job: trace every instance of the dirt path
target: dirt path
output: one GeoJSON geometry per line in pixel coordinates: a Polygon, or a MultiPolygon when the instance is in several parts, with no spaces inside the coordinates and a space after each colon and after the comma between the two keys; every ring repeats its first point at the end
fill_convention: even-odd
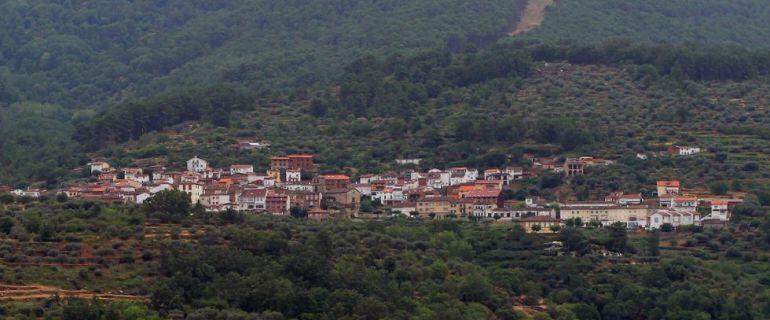
{"type": "Polygon", "coordinates": [[[554,0],[530,0],[521,16],[520,20],[516,28],[509,33],[509,36],[514,36],[531,30],[541,25],[544,18],[546,8],[554,3],[554,0]]]}
{"type": "Polygon", "coordinates": [[[48,298],[58,293],[61,298],[70,297],[74,297],[86,299],[90,299],[94,297],[100,300],[114,300],[144,302],[149,298],[144,296],[122,294],[104,293],[97,293],[84,290],[66,290],[52,286],[40,285],[12,285],[0,284],[0,301],[4,300],[23,301],[44,299],[48,298]]]}

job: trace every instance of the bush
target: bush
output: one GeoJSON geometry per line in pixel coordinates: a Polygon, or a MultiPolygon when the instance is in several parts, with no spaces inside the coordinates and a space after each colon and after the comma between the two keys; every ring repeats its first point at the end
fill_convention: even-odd
{"type": "Polygon", "coordinates": [[[731,247],[725,252],[725,256],[729,258],[740,258],[742,255],[740,251],[736,248],[735,247],[731,247]]]}

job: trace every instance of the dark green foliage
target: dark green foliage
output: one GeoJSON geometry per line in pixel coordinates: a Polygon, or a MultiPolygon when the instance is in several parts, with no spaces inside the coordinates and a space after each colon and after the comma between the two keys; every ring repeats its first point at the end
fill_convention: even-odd
{"type": "MultiPolygon", "coordinates": [[[[635,44],[626,40],[608,40],[597,44],[590,44],[575,42],[560,44],[547,43],[540,45],[535,45],[532,50],[532,58],[536,60],[555,61],[567,61],[577,64],[633,64],[641,66],[651,65],[657,69],[657,74],[669,76],[675,79],[691,79],[699,81],[716,80],[743,80],[765,76],[770,74],[770,50],[752,50],[734,47],[660,44],[661,45],[635,44]]],[[[683,108],[678,116],[682,119],[688,112],[683,108]]]]}
{"type": "Polygon", "coordinates": [[[716,195],[725,195],[729,189],[729,188],[726,182],[720,181],[721,182],[716,182],[711,184],[710,187],[711,192],[716,195]]]}
{"type": "Polygon", "coordinates": [[[562,229],[559,236],[560,239],[563,243],[566,250],[575,252],[579,255],[583,255],[589,252],[589,243],[587,237],[583,234],[583,230],[581,228],[568,226],[562,229]]]}
{"type": "Polygon", "coordinates": [[[670,43],[704,43],[737,45],[751,47],[768,47],[765,39],[770,38],[769,24],[770,10],[763,0],[737,0],[733,1],[705,0],[689,0],[677,1],[655,0],[644,1],[624,0],[577,0],[557,2],[548,9],[543,25],[522,36],[529,38],[549,39],[600,40],[615,37],[622,37],[640,41],[646,41],[670,43]]]}
{"type": "Polygon", "coordinates": [[[200,90],[191,90],[178,93],[165,94],[139,103],[129,103],[101,113],[90,122],[79,125],[74,136],[76,140],[80,142],[89,150],[93,150],[117,143],[139,138],[143,134],[154,131],[158,131],[183,122],[200,120],[218,126],[228,126],[231,112],[238,110],[243,110],[251,106],[250,97],[242,91],[227,87],[216,87],[200,90]]]}
{"type": "Polygon", "coordinates": [[[70,116],[66,110],[53,105],[45,105],[30,103],[20,103],[6,108],[0,107],[0,183],[17,183],[21,181],[42,181],[49,185],[55,185],[62,178],[68,174],[69,169],[84,161],[84,156],[76,153],[76,143],[69,138],[74,131],[72,126],[69,122],[70,116]]]}
{"type": "Polygon", "coordinates": [[[190,195],[181,191],[173,190],[165,190],[156,194],[145,202],[143,206],[144,210],[150,215],[159,219],[163,222],[174,222],[178,223],[185,219],[189,218],[191,207],[190,195]]]}
{"type": "Polygon", "coordinates": [[[324,0],[311,2],[270,0],[239,0],[218,2],[177,0],[165,1],[108,1],[88,3],[10,0],[1,3],[0,10],[4,18],[0,23],[0,103],[22,100],[57,103],[67,106],[92,106],[160,93],[171,88],[222,83],[242,83],[252,88],[283,90],[330,80],[330,75],[338,75],[342,66],[363,54],[405,51],[443,46],[451,35],[461,44],[470,43],[485,45],[503,35],[505,30],[516,22],[519,11],[527,1],[482,0],[471,3],[457,0],[423,1],[398,1],[324,0]]]}
{"type": "Polygon", "coordinates": [[[224,212],[220,213],[219,217],[224,224],[231,224],[242,223],[244,220],[244,213],[235,210],[231,208],[227,208],[224,212]]]}
{"type": "Polygon", "coordinates": [[[656,230],[651,232],[646,240],[646,247],[649,255],[652,256],[658,256],[660,253],[660,236],[659,232],[656,230]]]}
{"type": "Polygon", "coordinates": [[[627,247],[627,229],[625,224],[620,222],[612,224],[608,228],[610,237],[607,246],[609,250],[622,253],[626,251],[627,247]]]}
{"type": "Polygon", "coordinates": [[[307,216],[307,210],[303,208],[295,206],[292,206],[290,209],[290,215],[295,218],[306,218],[307,216]]]}

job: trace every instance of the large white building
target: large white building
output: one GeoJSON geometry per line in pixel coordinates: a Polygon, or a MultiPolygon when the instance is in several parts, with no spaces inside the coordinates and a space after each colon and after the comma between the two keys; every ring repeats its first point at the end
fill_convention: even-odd
{"type": "Polygon", "coordinates": [[[187,161],[187,171],[196,172],[202,172],[206,171],[209,167],[209,166],[208,162],[204,160],[199,158],[197,156],[193,158],[192,158],[187,161]]]}

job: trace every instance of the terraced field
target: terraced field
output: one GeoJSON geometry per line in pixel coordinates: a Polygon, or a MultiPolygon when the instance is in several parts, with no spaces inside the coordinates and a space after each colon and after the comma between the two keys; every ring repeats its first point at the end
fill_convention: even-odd
{"type": "Polygon", "coordinates": [[[71,297],[87,299],[91,299],[121,301],[125,301],[144,302],[148,301],[148,296],[132,295],[112,292],[104,293],[91,292],[86,290],[68,290],[52,286],[42,285],[16,285],[0,284],[0,301],[10,300],[15,301],[23,301],[47,299],[55,295],[64,298],[71,297]]]}

